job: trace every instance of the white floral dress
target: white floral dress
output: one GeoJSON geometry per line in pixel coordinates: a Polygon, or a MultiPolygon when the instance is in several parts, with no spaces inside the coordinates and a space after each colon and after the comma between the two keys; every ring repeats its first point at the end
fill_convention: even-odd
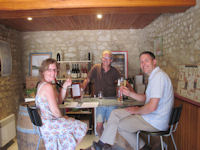
{"type": "MultiPolygon", "coordinates": [[[[87,125],[79,120],[75,120],[67,119],[63,117],[59,118],[54,117],[51,112],[47,101],[45,97],[41,97],[37,95],[36,96],[36,104],[37,108],[39,108],[41,113],[42,125],[40,128],[41,133],[45,144],[46,150],[75,150],[78,141],[84,137],[82,136],[85,136],[87,129],[87,125]]],[[[46,82],[42,83],[38,89],[38,93],[40,89],[45,83],[46,82]]]]}

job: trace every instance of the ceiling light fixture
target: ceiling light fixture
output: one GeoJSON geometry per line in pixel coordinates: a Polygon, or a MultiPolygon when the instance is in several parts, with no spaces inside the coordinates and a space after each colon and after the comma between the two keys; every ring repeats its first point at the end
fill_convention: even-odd
{"type": "Polygon", "coordinates": [[[97,18],[100,19],[102,19],[102,14],[97,14],[97,18]]]}
{"type": "Polygon", "coordinates": [[[32,19],[32,17],[28,17],[27,20],[31,21],[32,19]]]}

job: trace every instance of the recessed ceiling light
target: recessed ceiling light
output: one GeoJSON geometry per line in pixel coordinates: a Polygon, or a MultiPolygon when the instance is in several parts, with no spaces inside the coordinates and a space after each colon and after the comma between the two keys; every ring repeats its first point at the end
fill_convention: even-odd
{"type": "Polygon", "coordinates": [[[32,19],[32,17],[28,17],[27,20],[31,21],[32,19]]]}
{"type": "Polygon", "coordinates": [[[97,14],[97,18],[100,19],[102,19],[102,14],[97,14]]]}

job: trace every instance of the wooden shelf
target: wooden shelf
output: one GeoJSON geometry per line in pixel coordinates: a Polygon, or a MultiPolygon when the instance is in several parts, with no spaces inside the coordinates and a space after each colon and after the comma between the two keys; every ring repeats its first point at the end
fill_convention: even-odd
{"type": "MultiPolygon", "coordinates": [[[[77,81],[77,80],[82,81],[86,78],[78,78],[74,79],[76,78],[71,78],[72,81],[77,81]]],[[[55,80],[61,80],[62,81],[68,79],[66,78],[58,78],[55,80]]]]}
{"type": "Polygon", "coordinates": [[[57,61],[57,63],[88,63],[92,61],[90,60],[82,60],[78,61],[57,61]]]}
{"type": "Polygon", "coordinates": [[[82,109],[78,111],[73,111],[65,112],[65,115],[67,115],[74,118],[84,122],[87,123],[88,129],[88,133],[91,134],[94,129],[95,124],[94,126],[93,114],[94,116],[93,112],[95,112],[90,108],[91,109],[86,109],[82,110],[82,109]]]}
{"type": "Polygon", "coordinates": [[[78,111],[72,112],[74,111],[70,111],[65,113],[66,114],[76,114],[74,115],[79,114],[92,114],[92,112],[88,111],[78,111]]]}

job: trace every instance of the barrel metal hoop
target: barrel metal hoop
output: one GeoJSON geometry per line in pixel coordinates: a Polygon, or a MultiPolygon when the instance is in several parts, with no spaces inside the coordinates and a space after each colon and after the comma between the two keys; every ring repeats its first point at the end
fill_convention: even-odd
{"type": "Polygon", "coordinates": [[[19,112],[19,114],[25,116],[29,116],[27,112],[19,112]]]}
{"type": "Polygon", "coordinates": [[[32,129],[28,129],[22,128],[18,126],[17,127],[17,131],[19,131],[23,133],[33,134],[37,134],[37,132],[36,131],[32,129]]]}
{"type": "Polygon", "coordinates": [[[27,111],[27,107],[21,106],[20,106],[19,110],[27,111]]]}

